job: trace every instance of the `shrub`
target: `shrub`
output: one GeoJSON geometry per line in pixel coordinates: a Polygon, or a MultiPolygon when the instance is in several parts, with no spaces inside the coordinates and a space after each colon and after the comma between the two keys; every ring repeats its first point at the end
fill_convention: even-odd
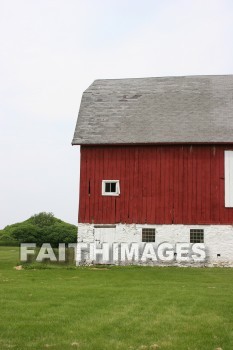
{"type": "Polygon", "coordinates": [[[12,230],[12,237],[21,243],[21,242],[28,243],[38,243],[39,245],[39,242],[43,241],[43,231],[39,228],[34,225],[30,224],[23,224],[19,227],[17,227],[12,230]]]}
{"type": "Polygon", "coordinates": [[[6,241],[10,240],[14,241],[16,240],[20,243],[35,243],[39,246],[43,243],[49,243],[54,247],[58,246],[58,243],[75,243],[77,240],[77,226],[69,224],[59,219],[55,218],[53,214],[51,213],[42,212],[33,216],[27,220],[21,223],[17,223],[12,225],[7,226],[2,230],[0,232],[0,242],[3,236],[2,240],[6,241]]]}
{"type": "Polygon", "coordinates": [[[8,247],[7,246],[17,247],[19,246],[19,242],[14,240],[10,240],[4,241],[5,240],[0,240],[0,246],[8,247]]]}

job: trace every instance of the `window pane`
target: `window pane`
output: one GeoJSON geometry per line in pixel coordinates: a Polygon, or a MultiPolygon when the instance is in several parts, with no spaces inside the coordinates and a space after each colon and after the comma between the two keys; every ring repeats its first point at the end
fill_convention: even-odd
{"type": "Polygon", "coordinates": [[[111,183],[111,192],[114,192],[115,194],[116,190],[116,183],[111,183]]]}
{"type": "Polygon", "coordinates": [[[190,243],[204,243],[204,230],[202,229],[190,229],[190,243]]]}
{"type": "Polygon", "coordinates": [[[143,227],[142,232],[142,242],[155,242],[155,229],[144,229],[143,227]]]}
{"type": "Polygon", "coordinates": [[[105,192],[111,192],[111,186],[110,185],[112,184],[108,183],[105,183],[105,192]]]}

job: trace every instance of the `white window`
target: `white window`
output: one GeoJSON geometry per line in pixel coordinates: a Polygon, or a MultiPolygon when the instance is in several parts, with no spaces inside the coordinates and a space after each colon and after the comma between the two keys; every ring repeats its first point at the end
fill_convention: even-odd
{"type": "Polygon", "coordinates": [[[120,189],[119,180],[102,180],[102,195],[107,196],[118,196],[120,193],[120,189]]]}
{"type": "Polygon", "coordinates": [[[233,207],[233,151],[225,151],[225,207],[233,207]]]}

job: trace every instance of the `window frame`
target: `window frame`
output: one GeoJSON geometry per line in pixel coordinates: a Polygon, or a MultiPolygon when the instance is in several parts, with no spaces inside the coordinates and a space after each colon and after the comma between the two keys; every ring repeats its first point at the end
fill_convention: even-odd
{"type": "Polygon", "coordinates": [[[225,192],[225,208],[232,208],[233,206],[233,151],[231,150],[225,150],[224,153],[224,172],[225,192]]]}
{"type": "Polygon", "coordinates": [[[191,228],[189,234],[190,232],[190,242],[191,244],[200,243],[204,243],[205,237],[205,233],[204,229],[196,228],[191,228]],[[203,235],[202,240],[199,235],[201,234],[203,235]],[[191,234],[194,234],[194,238],[193,236],[191,240],[191,234]],[[200,241],[198,242],[197,243],[198,237],[200,241]]]}
{"type": "Polygon", "coordinates": [[[102,180],[102,196],[119,196],[120,194],[120,181],[118,180],[102,180]],[[116,185],[116,191],[114,192],[107,192],[105,191],[105,187],[106,183],[115,183],[116,185]]]}
{"type": "Polygon", "coordinates": [[[144,227],[143,229],[142,227],[141,238],[142,243],[155,243],[156,237],[156,232],[155,228],[151,227],[144,227]],[[147,233],[149,237],[151,234],[152,236],[152,233],[146,232],[144,231],[151,231],[149,230],[153,230],[154,239],[153,241],[149,240],[143,240],[143,232],[144,234],[147,233]]]}

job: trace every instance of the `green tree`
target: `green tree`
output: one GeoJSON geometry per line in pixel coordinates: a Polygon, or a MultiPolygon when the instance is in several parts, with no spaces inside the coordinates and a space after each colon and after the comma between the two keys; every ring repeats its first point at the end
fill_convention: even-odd
{"type": "Polygon", "coordinates": [[[50,226],[54,224],[56,220],[54,217],[54,214],[50,212],[49,213],[43,212],[34,215],[29,219],[31,223],[40,227],[45,227],[50,226]]]}
{"type": "Polygon", "coordinates": [[[35,243],[40,244],[43,240],[42,235],[43,237],[43,231],[39,228],[34,225],[28,223],[26,224],[22,224],[22,225],[15,228],[12,232],[12,237],[21,243],[35,243]]]}
{"type": "Polygon", "coordinates": [[[76,226],[62,222],[60,223],[55,223],[53,226],[47,227],[46,232],[46,237],[49,243],[50,243],[55,246],[56,246],[60,243],[75,243],[77,240],[77,230],[76,226]]]}
{"type": "Polygon", "coordinates": [[[51,213],[42,212],[34,215],[27,220],[23,222],[7,226],[2,230],[0,232],[0,241],[2,236],[6,238],[11,237],[11,239],[16,240],[20,243],[36,243],[38,246],[44,243],[49,243],[56,247],[60,243],[75,243],[77,239],[77,227],[54,217],[55,216],[51,213]]]}

